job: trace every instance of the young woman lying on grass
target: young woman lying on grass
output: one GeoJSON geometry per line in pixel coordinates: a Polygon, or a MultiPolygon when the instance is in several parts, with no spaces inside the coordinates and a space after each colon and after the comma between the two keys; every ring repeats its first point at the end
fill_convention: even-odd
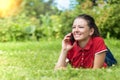
{"type": "MultiPolygon", "coordinates": [[[[82,14],[75,18],[74,23],[73,21],[72,32],[67,34],[62,41],[62,47],[60,55],[57,63],[55,67],[55,69],[61,69],[66,68],[68,63],[70,63],[73,68],[91,68],[96,69],[104,67],[105,68],[110,65],[108,63],[108,59],[106,62],[106,56],[107,58],[106,54],[108,54],[108,53],[112,55],[108,50],[106,46],[102,37],[101,38],[98,30],[98,27],[96,25],[94,20],[90,15],[82,14]]],[[[114,58],[113,55],[112,57],[114,58]]]]}

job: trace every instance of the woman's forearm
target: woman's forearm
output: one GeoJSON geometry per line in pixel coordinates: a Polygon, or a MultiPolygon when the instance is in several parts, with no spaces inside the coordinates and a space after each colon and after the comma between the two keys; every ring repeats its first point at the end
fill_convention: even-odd
{"type": "Polygon", "coordinates": [[[55,67],[55,68],[59,68],[66,67],[67,66],[66,59],[67,51],[63,50],[62,49],[57,63],[55,67]]]}
{"type": "Polygon", "coordinates": [[[95,57],[94,62],[93,69],[97,69],[102,68],[105,60],[106,52],[101,52],[103,53],[96,54],[95,57]]]}

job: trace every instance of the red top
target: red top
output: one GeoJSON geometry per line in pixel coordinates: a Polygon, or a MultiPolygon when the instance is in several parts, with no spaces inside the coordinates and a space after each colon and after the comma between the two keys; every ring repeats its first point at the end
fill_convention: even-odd
{"type": "MultiPolygon", "coordinates": [[[[71,50],[67,53],[67,59],[68,59],[70,64],[71,64],[72,67],[77,68],[81,68],[79,67],[86,68],[92,68],[93,67],[94,57],[95,55],[105,51],[107,51],[107,49],[103,39],[100,37],[94,37],[93,39],[92,37],[84,48],[81,48],[78,44],[78,42],[75,42],[75,44],[71,50]]],[[[107,65],[108,64],[104,63],[103,67],[106,67],[107,65]]]]}

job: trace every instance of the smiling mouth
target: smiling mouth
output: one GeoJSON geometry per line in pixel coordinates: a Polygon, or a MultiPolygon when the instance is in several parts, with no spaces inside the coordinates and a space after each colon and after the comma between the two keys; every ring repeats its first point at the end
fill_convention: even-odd
{"type": "Polygon", "coordinates": [[[80,37],[82,35],[80,34],[74,34],[74,37],[80,37]]]}

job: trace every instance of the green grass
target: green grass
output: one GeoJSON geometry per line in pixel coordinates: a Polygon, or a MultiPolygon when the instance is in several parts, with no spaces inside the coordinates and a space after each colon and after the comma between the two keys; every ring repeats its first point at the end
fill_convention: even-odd
{"type": "Polygon", "coordinates": [[[119,40],[109,39],[111,40],[105,40],[106,43],[111,50],[118,61],[118,65],[105,69],[91,70],[93,69],[77,69],[79,70],[74,69],[69,66],[68,66],[67,70],[62,70],[54,71],[54,69],[55,63],[56,63],[59,56],[61,45],[61,40],[47,41],[43,40],[39,42],[12,42],[0,43],[0,80],[119,80],[120,78],[120,63],[119,65],[120,59],[120,45],[119,40]]]}

